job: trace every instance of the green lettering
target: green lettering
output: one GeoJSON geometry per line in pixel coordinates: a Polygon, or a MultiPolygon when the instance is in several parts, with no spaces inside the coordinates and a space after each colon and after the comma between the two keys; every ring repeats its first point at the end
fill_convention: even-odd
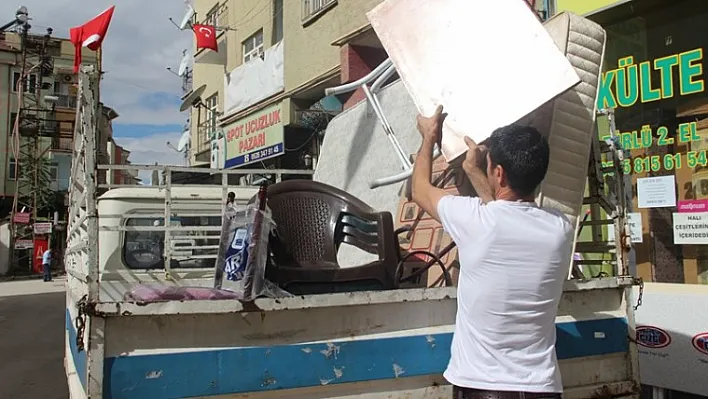
{"type": "Polygon", "coordinates": [[[704,91],[704,81],[700,77],[702,74],[702,65],[701,61],[703,57],[703,51],[702,48],[700,48],[679,54],[680,95],[687,95],[702,92],[704,91]]]}
{"type": "Polygon", "coordinates": [[[598,109],[605,109],[607,108],[612,109],[617,107],[617,102],[613,93],[612,88],[615,78],[617,70],[612,70],[602,74],[601,82],[598,94],[597,105],[598,109]]]}
{"type": "Polygon", "coordinates": [[[632,144],[633,144],[632,134],[630,133],[621,133],[621,137],[622,147],[625,150],[630,150],[635,149],[632,144]]]}
{"type": "Polygon", "coordinates": [[[641,92],[641,102],[646,103],[659,100],[661,99],[661,93],[660,89],[652,88],[651,73],[652,71],[651,66],[651,62],[646,61],[641,63],[640,64],[640,70],[641,92]]]}
{"type": "Polygon", "coordinates": [[[697,141],[701,140],[701,138],[697,133],[697,123],[695,122],[691,122],[690,121],[689,126],[691,141],[697,141]]]}
{"type": "Polygon", "coordinates": [[[665,57],[654,60],[654,68],[660,71],[661,81],[661,90],[662,98],[669,98],[673,97],[673,67],[679,64],[678,54],[665,57]]]}
{"type": "Polygon", "coordinates": [[[643,125],[640,131],[641,137],[641,144],[640,148],[650,148],[653,142],[653,137],[651,127],[650,125],[643,125]]]}
{"type": "Polygon", "coordinates": [[[673,143],[673,139],[667,139],[668,134],[668,130],[666,127],[662,126],[657,129],[658,138],[657,141],[657,145],[661,146],[665,146],[670,144],[673,143]]]}
{"type": "Polygon", "coordinates": [[[678,138],[680,143],[684,143],[692,141],[691,138],[691,130],[690,123],[683,123],[678,126],[678,138]]]}
{"type": "Polygon", "coordinates": [[[638,99],[639,94],[638,81],[638,73],[637,66],[633,65],[633,57],[627,57],[620,60],[619,63],[620,69],[617,70],[616,83],[617,89],[616,91],[618,104],[623,107],[629,107],[635,104],[638,99]]]}

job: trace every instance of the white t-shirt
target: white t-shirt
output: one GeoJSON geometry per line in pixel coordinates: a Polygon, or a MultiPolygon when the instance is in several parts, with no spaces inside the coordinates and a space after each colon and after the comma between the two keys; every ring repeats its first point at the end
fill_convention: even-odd
{"type": "Polygon", "coordinates": [[[438,211],[443,227],[457,244],[460,263],[455,331],[452,342],[451,359],[444,376],[452,385],[468,388],[509,391],[562,393],[562,382],[555,351],[555,319],[563,285],[568,273],[571,260],[574,230],[567,218],[561,213],[538,208],[535,203],[523,202],[494,201],[485,205],[476,197],[446,196],[439,201],[438,211]]]}

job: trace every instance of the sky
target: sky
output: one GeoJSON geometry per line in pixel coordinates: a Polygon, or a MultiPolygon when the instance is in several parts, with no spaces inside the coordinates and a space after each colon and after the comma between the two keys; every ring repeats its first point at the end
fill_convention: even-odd
{"type": "Polygon", "coordinates": [[[131,152],[130,161],[135,164],[185,164],[183,155],[170,148],[166,143],[176,146],[180,138],[182,129],[188,115],[179,113],[181,90],[180,78],[166,70],[167,66],[177,71],[184,49],[190,48],[193,36],[191,31],[180,31],[167,19],[171,17],[179,23],[187,8],[183,0],[123,0],[111,2],[103,0],[0,0],[0,25],[13,19],[17,8],[22,5],[28,7],[33,33],[43,34],[48,26],[54,29],[53,37],[69,38],[69,28],[85,23],[112,5],[117,5],[108,32],[103,44],[103,68],[105,74],[101,84],[101,99],[104,104],[114,109],[120,115],[113,123],[115,141],[131,152]]]}

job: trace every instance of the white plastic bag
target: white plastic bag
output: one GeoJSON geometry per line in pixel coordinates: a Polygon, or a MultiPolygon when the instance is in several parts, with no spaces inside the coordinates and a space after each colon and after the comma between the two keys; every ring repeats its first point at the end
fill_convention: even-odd
{"type": "Polygon", "coordinates": [[[265,279],[265,270],[269,254],[268,243],[270,233],[274,226],[268,207],[265,211],[260,211],[252,205],[241,207],[227,205],[223,213],[221,237],[216,262],[216,266],[214,288],[227,290],[242,294],[244,301],[251,301],[261,296],[274,297],[282,297],[291,295],[265,279]],[[259,221],[260,229],[254,224],[259,221]],[[260,213],[262,217],[255,217],[260,213]],[[257,238],[255,232],[259,232],[257,238]]]}

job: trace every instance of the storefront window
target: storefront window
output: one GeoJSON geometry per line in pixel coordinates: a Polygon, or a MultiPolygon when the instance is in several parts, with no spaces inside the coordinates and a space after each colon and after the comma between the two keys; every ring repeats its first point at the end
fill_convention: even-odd
{"type": "MultiPolygon", "coordinates": [[[[607,30],[607,43],[603,77],[598,99],[598,108],[615,108],[616,126],[621,135],[621,144],[632,155],[623,166],[632,176],[633,211],[640,220],[642,232],[641,242],[634,244],[638,275],[649,281],[675,283],[708,284],[708,97],[706,93],[706,52],[708,45],[708,2],[696,0],[654,2],[644,7],[625,5],[594,16],[607,30]]],[[[608,133],[607,119],[599,118],[598,127],[601,136],[608,133]]]]}

